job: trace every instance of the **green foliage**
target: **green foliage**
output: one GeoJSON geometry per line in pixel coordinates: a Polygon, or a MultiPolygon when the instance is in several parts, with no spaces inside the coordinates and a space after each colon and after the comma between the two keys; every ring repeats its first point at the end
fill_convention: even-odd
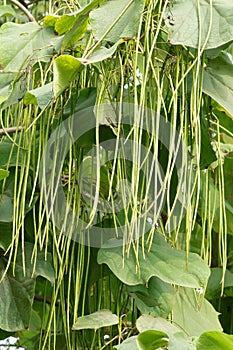
{"type": "Polygon", "coordinates": [[[0,169],[0,181],[4,179],[9,176],[9,171],[2,169],[0,169]]]}
{"type": "Polygon", "coordinates": [[[155,234],[154,239],[149,252],[146,253],[144,258],[140,250],[137,258],[139,267],[137,272],[135,268],[136,260],[135,253],[131,250],[128,256],[122,262],[122,247],[116,248],[100,248],[98,255],[98,262],[107,264],[117,277],[126,284],[131,285],[148,282],[152,276],[157,276],[164,282],[193,288],[197,287],[204,286],[209,276],[209,271],[208,267],[202,259],[196,254],[192,253],[189,254],[188,270],[186,263],[186,256],[184,251],[171,248],[169,244],[165,242],[163,238],[159,234],[155,234]]]}
{"type": "Polygon", "coordinates": [[[211,332],[206,332],[201,335],[197,342],[197,350],[206,350],[210,349],[217,350],[223,349],[228,350],[232,349],[233,343],[233,336],[232,336],[215,331],[209,331],[211,332]]]}
{"type": "Polygon", "coordinates": [[[28,12],[22,7],[0,1],[0,280],[0,339],[13,335],[19,338],[17,345],[29,350],[124,349],[212,350],[232,348],[233,301],[233,186],[233,124],[232,45],[233,37],[232,6],[229,1],[159,0],[104,0],[56,1],[32,0],[24,4],[38,21],[28,22],[28,12]],[[56,225],[51,188],[46,182],[49,172],[59,197],[63,191],[67,203],[58,202],[61,226],[56,225]],[[112,238],[96,247],[88,243],[98,229],[105,233],[111,230],[112,238]],[[50,143],[49,153],[45,155],[50,162],[44,169],[44,153],[50,143]],[[59,158],[63,145],[67,151],[63,159],[59,158]],[[79,137],[74,141],[73,124],[79,137]],[[82,228],[77,222],[82,219],[82,228]]]}
{"type": "Polygon", "coordinates": [[[84,316],[79,318],[72,328],[74,330],[88,329],[92,328],[96,330],[99,328],[104,327],[111,326],[119,323],[119,319],[118,319],[117,315],[112,314],[111,311],[107,310],[102,310],[95,312],[92,314],[84,316]]]}
{"type": "Polygon", "coordinates": [[[218,47],[231,41],[233,37],[233,21],[231,16],[232,12],[232,8],[227,0],[223,0],[220,4],[217,0],[213,0],[210,5],[206,0],[201,0],[198,6],[194,0],[185,1],[183,0],[176,0],[174,5],[168,13],[167,24],[170,31],[170,39],[172,44],[177,45],[177,44],[189,46],[195,48],[209,49],[218,47]]]}
{"type": "Polygon", "coordinates": [[[168,343],[168,337],[166,333],[158,331],[153,330],[149,330],[139,334],[137,338],[137,341],[139,345],[139,349],[144,350],[152,350],[160,348],[167,345],[168,343]]]}
{"type": "Polygon", "coordinates": [[[212,60],[209,60],[208,64],[205,70],[204,75],[203,88],[204,92],[210,96],[222,106],[230,114],[229,117],[233,115],[232,102],[231,104],[233,93],[233,86],[232,79],[233,75],[232,70],[232,63],[228,56],[223,54],[212,60]]]}

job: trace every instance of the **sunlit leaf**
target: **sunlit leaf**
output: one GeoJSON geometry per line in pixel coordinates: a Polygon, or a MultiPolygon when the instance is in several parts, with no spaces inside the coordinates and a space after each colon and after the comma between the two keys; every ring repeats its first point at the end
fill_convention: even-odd
{"type": "Polygon", "coordinates": [[[169,339],[168,340],[169,336],[165,333],[160,331],[154,330],[147,330],[147,331],[140,333],[137,338],[137,343],[138,343],[141,350],[154,350],[162,347],[168,345],[169,339]]]}
{"type": "Polygon", "coordinates": [[[197,342],[197,350],[232,350],[233,348],[233,336],[231,335],[215,331],[209,331],[209,332],[202,333],[197,342]]]}
{"type": "Polygon", "coordinates": [[[78,75],[82,68],[81,64],[77,59],[72,56],[68,55],[62,55],[58,57],[57,57],[54,62],[54,76],[53,89],[55,97],[59,96],[70,84],[78,75]]]}

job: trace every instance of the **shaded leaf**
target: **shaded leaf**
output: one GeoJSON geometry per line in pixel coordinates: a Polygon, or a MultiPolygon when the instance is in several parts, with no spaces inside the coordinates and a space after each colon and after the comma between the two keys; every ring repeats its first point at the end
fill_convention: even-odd
{"type": "Polygon", "coordinates": [[[204,72],[203,87],[204,92],[215,100],[231,114],[233,119],[233,107],[232,103],[233,95],[233,65],[224,59],[224,56],[220,56],[213,60],[210,60],[204,72]]]}
{"type": "Polygon", "coordinates": [[[173,287],[169,284],[162,281],[159,278],[153,277],[149,280],[148,287],[144,285],[128,286],[127,289],[128,291],[135,300],[138,308],[142,314],[151,314],[152,316],[163,317],[167,317],[171,311],[175,296],[175,291],[173,287]]]}
{"type": "MultiPolygon", "coordinates": [[[[206,292],[206,296],[208,299],[212,299],[218,296],[219,297],[221,293],[222,287],[223,269],[219,267],[215,267],[217,268],[211,268],[211,273],[210,277],[208,281],[206,292]]],[[[231,287],[233,287],[233,273],[231,272],[227,269],[224,274],[224,288],[231,287]]]]}
{"type": "Polygon", "coordinates": [[[73,325],[72,329],[74,330],[87,329],[98,329],[102,327],[105,327],[117,324],[119,323],[119,320],[117,316],[118,315],[112,314],[112,312],[108,310],[101,310],[85,316],[78,318],[77,322],[73,325]]]}
{"type": "MultiPolygon", "coordinates": [[[[0,222],[12,222],[13,218],[13,208],[14,188],[14,175],[15,174],[11,173],[6,180],[3,193],[0,192],[0,222]]],[[[0,191],[2,191],[1,186],[0,187],[0,191]]]]}
{"type": "MultiPolygon", "coordinates": [[[[23,252],[25,256],[26,273],[26,277],[31,278],[35,278],[39,276],[43,277],[52,283],[55,281],[55,275],[52,263],[52,257],[51,253],[47,253],[46,256],[46,260],[45,257],[45,252],[41,251],[37,251],[35,266],[34,264],[34,260],[32,260],[32,256],[34,248],[34,244],[27,242],[26,241],[23,248],[23,252]]],[[[21,276],[22,279],[24,279],[23,265],[22,258],[22,254],[19,250],[18,259],[17,257],[18,274],[18,278],[21,276]],[[20,271],[21,271],[21,275],[20,275],[20,271]]]]}
{"type": "MultiPolygon", "coordinates": [[[[206,191],[206,183],[207,181],[209,199],[208,204],[208,211],[210,216],[213,217],[213,227],[215,231],[215,232],[219,232],[221,229],[221,224],[222,226],[221,219],[220,198],[220,194],[218,189],[214,183],[211,172],[210,170],[208,173],[201,172],[200,174],[201,180],[201,188],[199,206],[199,210],[204,210],[206,191]]],[[[225,202],[226,217],[227,225],[227,233],[233,235],[233,220],[232,222],[233,207],[226,199],[225,202]]]]}
{"type": "Polygon", "coordinates": [[[10,244],[12,240],[12,224],[9,222],[0,222],[0,248],[6,251],[10,244]]]}
{"type": "Polygon", "coordinates": [[[11,140],[7,139],[6,139],[0,143],[0,167],[11,166],[15,166],[17,161],[18,164],[20,164],[22,158],[21,154],[18,149],[12,142],[11,140]],[[17,153],[18,155],[18,161],[17,158],[17,153]],[[18,153],[19,151],[19,155],[18,153]]]}
{"type": "MultiPolygon", "coordinates": [[[[16,265],[15,272],[15,278],[9,271],[8,273],[0,285],[0,328],[7,331],[14,331],[21,330],[27,327],[30,319],[31,309],[32,304],[34,295],[35,282],[33,279],[23,278],[25,280],[17,279],[18,275],[18,268],[16,265]]],[[[0,262],[0,270],[1,276],[6,267],[1,260],[0,262]]]]}
{"type": "Polygon", "coordinates": [[[211,142],[210,134],[208,126],[204,118],[202,118],[201,125],[201,145],[200,164],[200,169],[204,169],[208,167],[209,165],[217,160],[216,155],[212,147],[211,142]]]}

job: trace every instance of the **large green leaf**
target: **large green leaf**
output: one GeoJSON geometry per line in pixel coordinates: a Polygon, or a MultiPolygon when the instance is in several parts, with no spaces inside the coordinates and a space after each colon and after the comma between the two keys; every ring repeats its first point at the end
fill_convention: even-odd
{"type": "Polygon", "coordinates": [[[169,244],[165,241],[163,237],[156,233],[154,236],[154,240],[149,252],[147,252],[145,258],[144,257],[141,250],[139,250],[138,257],[140,269],[140,276],[136,269],[136,258],[131,248],[129,255],[124,257],[124,266],[122,259],[122,247],[108,248],[100,248],[98,255],[98,263],[106,263],[109,267],[118,278],[126,284],[130,285],[143,284],[149,280],[151,276],[156,276],[165,282],[188,287],[196,287],[205,285],[209,276],[210,271],[207,265],[197,254],[190,253],[189,256],[188,268],[186,264],[186,252],[184,251],[171,248],[169,244]]]}
{"type": "Polygon", "coordinates": [[[233,116],[233,107],[232,103],[233,95],[233,66],[228,60],[227,61],[223,55],[212,60],[209,60],[208,64],[205,69],[204,73],[203,86],[203,91],[212,98],[216,101],[223,107],[233,116]]]}
{"type": "Polygon", "coordinates": [[[162,281],[158,277],[153,277],[149,280],[148,287],[144,285],[128,286],[127,289],[130,294],[135,300],[138,308],[142,314],[147,313],[153,316],[162,317],[167,317],[171,311],[174,301],[175,295],[175,291],[173,287],[169,284],[162,281]]]}
{"type": "Polygon", "coordinates": [[[176,299],[173,308],[172,314],[173,318],[173,322],[183,329],[191,336],[198,336],[205,331],[214,330],[221,331],[222,329],[221,325],[218,319],[218,314],[210,303],[200,295],[199,298],[201,299],[197,303],[197,298],[198,294],[194,290],[186,288],[180,288],[176,295],[176,299]]]}
{"type": "Polygon", "coordinates": [[[76,323],[74,324],[72,328],[73,330],[90,329],[95,329],[95,330],[100,328],[103,327],[111,326],[119,323],[119,318],[109,310],[101,310],[85,316],[78,318],[76,323]]]}
{"type": "Polygon", "coordinates": [[[202,48],[207,39],[207,44],[204,48],[209,49],[217,47],[229,42],[233,40],[233,10],[232,3],[228,0],[212,0],[212,9],[209,0],[200,0],[197,4],[197,0],[176,0],[167,13],[166,18],[166,23],[169,29],[169,37],[171,43],[177,45],[177,44],[184,45],[196,48],[200,45],[202,48]],[[200,17],[199,15],[198,10],[200,10],[200,17]]]}
{"type": "Polygon", "coordinates": [[[233,336],[223,333],[215,331],[209,331],[209,332],[202,333],[197,342],[197,350],[232,350],[233,348],[233,336]]]}
{"type": "Polygon", "coordinates": [[[130,38],[134,37],[137,33],[140,19],[144,6],[144,0],[112,0],[105,3],[104,5],[90,13],[91,25],[93,32],[94,36],[98,41],[102,38],[108,41],[116,43],[119,39],[124,38],[130,38]]]}

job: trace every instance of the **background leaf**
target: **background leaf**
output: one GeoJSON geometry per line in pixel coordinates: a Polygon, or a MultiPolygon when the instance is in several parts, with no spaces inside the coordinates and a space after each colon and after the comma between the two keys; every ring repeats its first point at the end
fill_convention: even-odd
{"type": "Polygon", "coordinates": [[[117,315],[112,314],[112,312],[108,310],[101,310],[85,316],[78,318],[77,322],[73,325],[72,329],[74,330],[87,329],[96,329],[113,325],[118,324],[119,322],[117,315]]]}

